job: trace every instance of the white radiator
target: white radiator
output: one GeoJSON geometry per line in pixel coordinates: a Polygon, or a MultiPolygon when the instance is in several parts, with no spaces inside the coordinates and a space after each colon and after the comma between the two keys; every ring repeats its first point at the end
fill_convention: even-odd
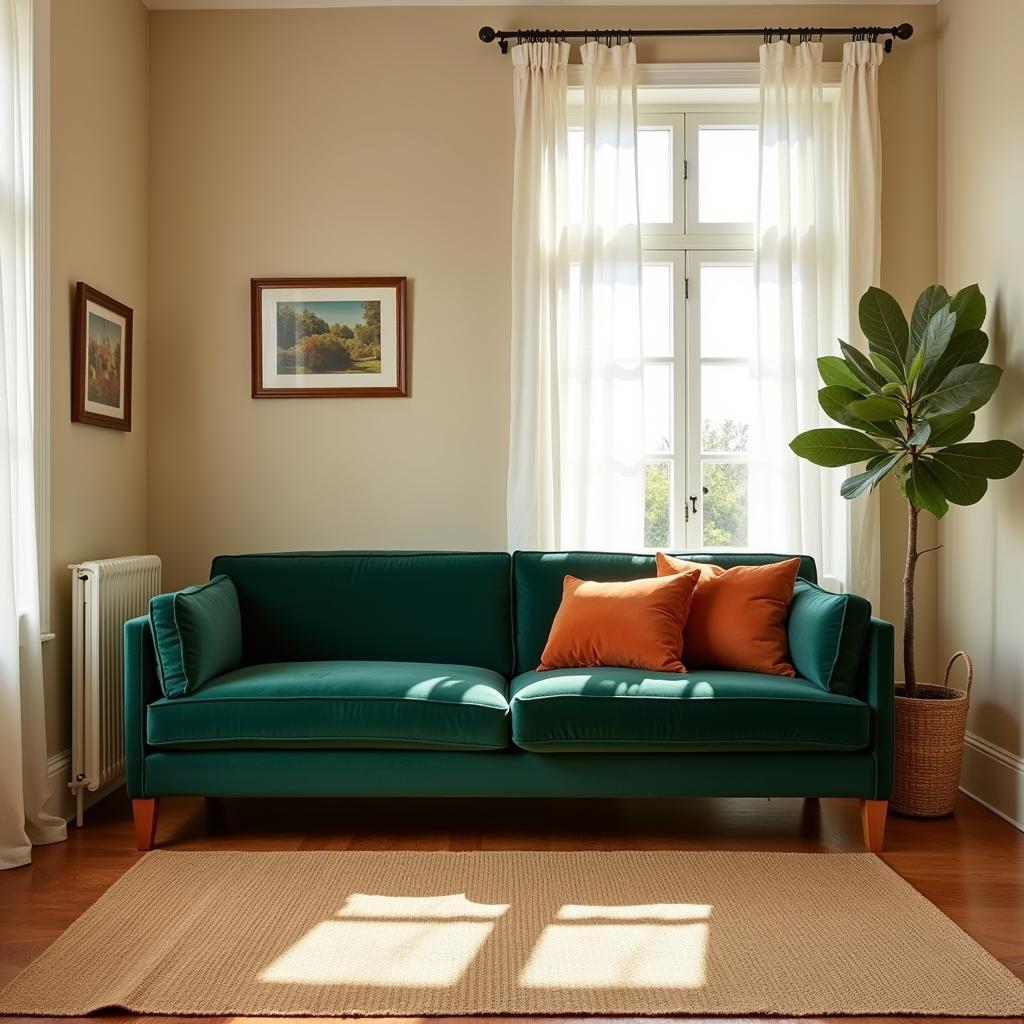
{"type": "Polygon", "coordinates": [[[123,627],[126,620],[147,613],[149,599],[160,592],[161,562],[157,556],[146,555],[94,561],[68,566],[72,571],[72,769],[70,787],[77,800],[77,825],[82,826],[84,791],[112,787],[123,779],[125,771],[124,732],[123,627]]]}

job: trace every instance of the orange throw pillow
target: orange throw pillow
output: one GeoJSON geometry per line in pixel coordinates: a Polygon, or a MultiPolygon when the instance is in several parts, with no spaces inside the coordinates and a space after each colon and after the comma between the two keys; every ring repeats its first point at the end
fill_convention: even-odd
{"type": "Polygon", "coordinates": [[[658,552],[657,556],[658,578],[699,571],[699,579],[684,631],[684,645],[691,668],[727,669],[793,677],[797,674],[790,660],[785,622],[800,564],[799,558],[758,566],[737,566],[727,570],[720,567],[677,558],[658,552]]]}
{"type": "Polygon", "coordinates": [[[604,666],[627,667],[657,671],[683,673],[683,631],[699,576],[699,572],[684,572],[667,578],[649,578],[623,582],[601,582],[583,581],[567,574],[564,579],[562,602],[554,619],[539,670],[604,666]]]}

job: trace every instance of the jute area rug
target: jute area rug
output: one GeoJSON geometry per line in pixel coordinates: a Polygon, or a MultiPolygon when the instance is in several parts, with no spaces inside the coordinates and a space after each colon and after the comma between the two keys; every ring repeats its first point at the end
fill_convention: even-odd
{"type": "Polygon", "coordinates": [[[918,1014],[974,1016],[1024,1016],[1024,985],[874,855],[701,852],[432,852],[154,852],[145,857],[0,994],[0,1014],[79,1015],[109,1007],[156,1014],[237,1015],[687,1014],[734,1015],[918,1014]]]}

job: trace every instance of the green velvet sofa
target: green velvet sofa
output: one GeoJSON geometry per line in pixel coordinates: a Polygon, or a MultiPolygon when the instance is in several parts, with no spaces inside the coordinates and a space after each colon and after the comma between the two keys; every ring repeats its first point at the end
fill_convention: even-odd
{"type": "MultiPolygon", "coordinates": [[[[860,799],[867,847],[880,850],[892,777],[893,628],[872,618],[852,652],[849,693],[835,692],[813,680],[710,670],[679,675],[620,668],[535,672],[559,601],[565,574],[596,580],[634,579],[656,574],[653,556],[586,552],[455,553],[319,552],[219,556],[211,574],[229,576],[237,591],[242,633],[240,666],[187,695],[168,698],[161,693],[150,621],[143,616],[125,623],[125,729],[128,795],[133,799],[139,848],[152,848],[161,796],[490,797],[850,797],[860,799]]],[[[808,614],[791,615],[790,642],[812,647],[820,641],[813,606],[808,614]]],[[[685,554],[723,566],[772,563],[787,555],[746,554],[685,554]]],[[[814,582],[815,563],[804,556],[799,577],[814,582]]]]}

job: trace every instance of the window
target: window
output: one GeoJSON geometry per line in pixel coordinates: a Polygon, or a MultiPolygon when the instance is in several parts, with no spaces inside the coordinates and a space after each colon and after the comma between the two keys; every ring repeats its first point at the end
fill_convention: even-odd
{"type": "MultiPolygon", "coordinates": [[[[638,155],[643,254],[642,306],[645,373],[646,517],[642,547],[691,549],[744,548],[749,544],[748,465],[750,414],[755,399],[750,369],[756,326],[753,268],[753,224],[755,212],[758,141],[757,109],[733,106],[645,104],[641,90],[638,155]]],[[[570,108],[569,181],[582,181],[582,132],[570,108]]]]}

